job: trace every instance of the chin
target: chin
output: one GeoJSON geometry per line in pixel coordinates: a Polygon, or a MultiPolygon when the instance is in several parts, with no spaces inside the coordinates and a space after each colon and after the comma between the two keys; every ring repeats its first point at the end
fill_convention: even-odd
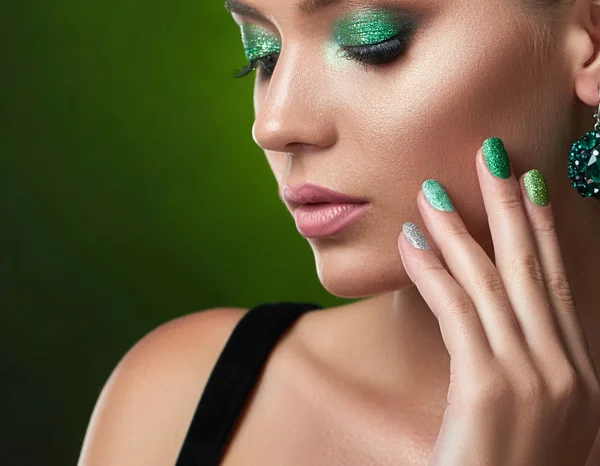
{"type": "Polygon", "coordinates": [[[314,242],[312,246],[319,280],[325,289],[331,294],[341,298],[365,298],[413,286],[412,282],[406,273],[399,253],[395,244],[388,248],[373,246],[366,246],[360,249],[351,243],[330,245],[321,248],[314,242]]]}

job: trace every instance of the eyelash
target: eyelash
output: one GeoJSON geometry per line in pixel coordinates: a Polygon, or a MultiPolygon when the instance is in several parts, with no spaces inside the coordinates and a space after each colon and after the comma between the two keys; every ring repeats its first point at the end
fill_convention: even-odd
{"type": "Polygon", "coordinates": [[[274,68],[279,53],[273,53],[262,57],[259,57],[253,60],[244,67],[234,73],[233,78],[239,78],[243,77],[247,75],[252,71],[258,68],[265,74],[270,77],[274,71],[268,68],[271,63],[274,68]]]}
{"type": "MultiPolygon", "coordinates": [[[[342,47],[342,57],[356,61],[367,69],[370,67],[375,68],[378,66],[390,63],[400,55],[408,47],[409,34],[399,34],[383,42],[364,46],[348,46],[342,47]]],[[[239,78],[244,77],[252,71],[258,68],[265,76],[270,77],[274,71],[270,66],[274,67],[276,63],[279,53],[275,53],[256,58],[240,70],[235,72],[233,78],[239,78]]]]}

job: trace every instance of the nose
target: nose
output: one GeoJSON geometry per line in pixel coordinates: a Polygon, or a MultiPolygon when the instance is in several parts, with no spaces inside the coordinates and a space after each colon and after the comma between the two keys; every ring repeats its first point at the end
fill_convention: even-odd
{"type": "Polygon", "coordinates": [[[299,51],[295,53],[289,50],[287,54],[283,48],[273,73],[267,82],[258,84],[255,91],[255,119],[252,130],[253,139],[264,151],[287,152],[295,152],[299,146],[315,146],[319,148],[331,147],[335,142],[336,136],[333,114],[331,79],[327,79],[327,74],[319,71],[323,69],[316,60],[307,61],[306,57],[301,57],[299,51]]]}

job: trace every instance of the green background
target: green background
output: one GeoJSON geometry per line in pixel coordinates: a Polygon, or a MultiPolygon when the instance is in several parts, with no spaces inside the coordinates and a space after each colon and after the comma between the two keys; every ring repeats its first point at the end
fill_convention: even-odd
{"type": "Polygon", "coordinates": [[[312,301],[328,307],[345,301],[329,295],[319,284],[309,243],[297,233],[292,218],[277,196],[277,185],[261,150],[251,138],[253,75],[235,80],[230,75],[245,64],[239,29],[223,6],[224,1],[141,0],[20,0],[4,2],[0,16],[1,70],[0,283],[0,387],[3,465],[75,465],[95,400],[112,369],[129,348],[147,332],[170,319],[202,309],[223,306],[251,307],[265,301],[286,300],[312,301]]]}

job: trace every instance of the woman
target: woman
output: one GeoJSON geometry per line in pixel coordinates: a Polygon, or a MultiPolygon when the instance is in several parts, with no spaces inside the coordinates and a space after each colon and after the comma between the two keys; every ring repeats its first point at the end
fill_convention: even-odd
{"type": "Polygon", "coordinates": [[[362,300],[328,310],[311,303],[270,303],[250,309],[224,308],[207,310],[167,323],[140,340],[122,359],[102,391],[86,434],[79,465],[400,465],[500,465],[591,466],[600,464],[600,394],[596,368],[600,363],[600,314],[597,303],[600,256],[600,177],[593,111],[600,103],[600,2],[593,0],[353,0],[230,0],[226,6],[240,26],[248,64],[236,77],[256,68],[254,139],[264,151],[279,185],[279,194],[313,249],[320,281],[331,294],[362,300]]]}

